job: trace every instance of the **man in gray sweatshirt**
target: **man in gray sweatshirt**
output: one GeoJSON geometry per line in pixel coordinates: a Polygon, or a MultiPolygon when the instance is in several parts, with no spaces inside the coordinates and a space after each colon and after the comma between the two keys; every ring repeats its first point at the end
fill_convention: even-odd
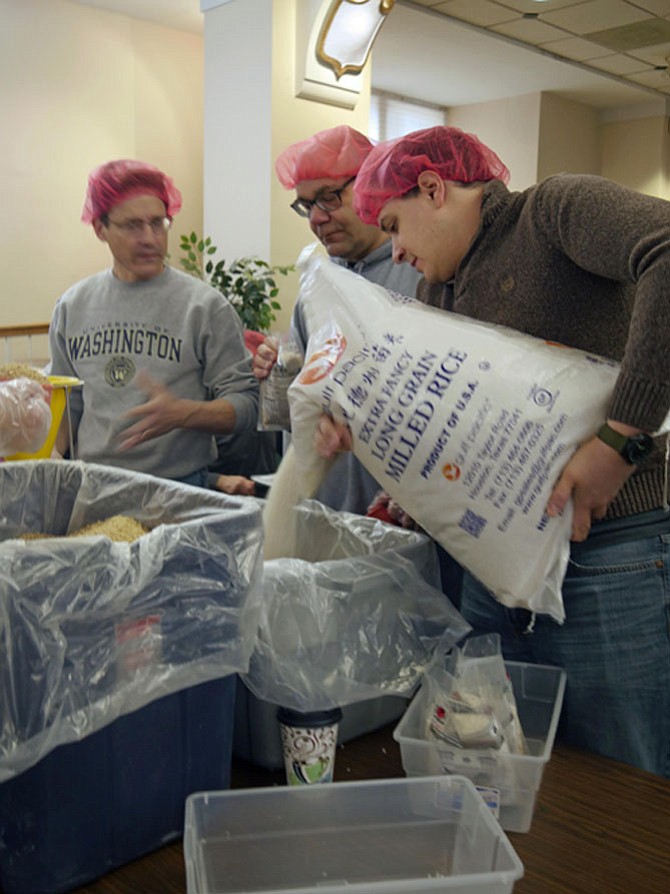
{"type": "Polygon", "coordinates": [[[67,290],[57,302],[50,326],[51,373],[81,378],[83,387],[72,391],[71,413],[76,458],[205,486],[207,465],[216,457],[215,436],[257,426],[258,385],[251,371],[251,357],[245,347],[241,322],[230,302],[215,288],[165,264],[171,219],[181,208],[181,194],[167,174],[139,160],[116,160],[96,168],[90,176],[81,220],[92,225],[97,238],[109,245],[113,267],[82,280],[67,290]]]}

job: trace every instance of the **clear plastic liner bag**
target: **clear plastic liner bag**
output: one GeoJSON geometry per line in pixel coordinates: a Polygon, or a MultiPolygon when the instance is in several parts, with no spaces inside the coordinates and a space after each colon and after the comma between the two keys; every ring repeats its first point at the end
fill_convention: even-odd
{"type": "Polygon", "coordinates": [[[498,633],[470,638],[461,649],[457,648],[447,655],[442,666],[436,663],[428,669],[422,684],[426,689],[426,705],[425,728],[426,738],[443,741],[461,748],[494,748],[506,753],[525,754],[527,749],[517,710],[513,689],[505,668],[498,633]]]}
{"type": "Polygon", "coordinates": [[[385,695],[411,696],[437,649],[444,652],[470,632],[470,627],[438,587],[439,573],[434,543],[422,533],[403,530],[376,520],[331,510],[316,501],[307,500],[297,507],[299,557],[265,561],[263,580],[264,593],[257,641],[244,682],[257,698],[301,712],[326,710],[385,695]]]}
{"type": "Polygon", "coordinates": [[[290,413],[287,392],[302,367],[304,355],[301,347],[291,333],[282,333],[275,337],[277,344],[277,356],[276,361],[268,377],[261,382],[259,397],[259,417],[257,429],[265,431],[282,430],[290,431],[290,413]]]}
{"type": "Polygon", "coordinates": [[[247,669],[256,634],[261,593],[262,561],[261,507],[257,501],[238,499],[142,474],[94,464],[45,460],[0,465],[0,782],[31,767],[56,747],[82,738],[163,696],[247,669]],[[118,515],[136,519],[150,531],[132,542],[116,542],[105,536],[65,537],[68,533],[118,515]],[[20,539],[26,532],[60,535],[49,539],[20,539]]]}
{"type": "MultiPolygon", "coordinates": [[[[300,297],[310,335],[304,367],[289,390],[292,436],[297,466],[307,481],[324,464],[313,448],[316,425],[322,412],[351,428],[354,454],[386,492],[461,565],[482,582],[504,606],[548,614],[561,624],[565,617],[561,588],[569,557],[572,505],[559,517],[549,518],[544,511],[556,480],[579,444],[594,435],[604,419],[619,370],[617,363],[575,349],[548,343],[504,327],[488,325],[396,295],[329,261],[315,245],[302,252],[300,297]]],[[[668,431],[667,418],[658,433],[668,431]]]]}
{"type": "Polygon", "coordinates": [[[51,424],[52,416],[47,392],[39,382],[25,377],[20,377],[7,381],[0,380],[0,457],[4,457],[20,452],[35,452],[46,440],[51,424]]]}

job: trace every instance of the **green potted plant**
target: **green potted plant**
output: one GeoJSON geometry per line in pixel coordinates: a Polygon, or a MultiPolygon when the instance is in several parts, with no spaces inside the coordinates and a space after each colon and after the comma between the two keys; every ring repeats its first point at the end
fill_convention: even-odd
{"type": "Polygon", "coordinates": [[[286,275],[293,270],[294,266],[273,266],[258,257],[244,257],[236,259],[229,264],[224,260],[215,261],[212,256],[218,252],[210,237],[201,238],[194,232],[180,236],[180,248],[183,254],[179,261],[184,270],[210,284],[228,298],[240,317],[245,329],[267,333],[276,317],[275,312],[282,307],[276,299],[279,290],[276,281],[277,275],[286,275]]]}

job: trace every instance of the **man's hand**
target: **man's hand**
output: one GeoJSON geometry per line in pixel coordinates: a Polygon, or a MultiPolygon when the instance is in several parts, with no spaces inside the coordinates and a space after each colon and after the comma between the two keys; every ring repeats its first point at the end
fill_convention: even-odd
{"type": "Polygon", "coordinates": [[[579,448],[565,467],[552,493],[546,509],[547,515],[553,517],[561,515],[572,495],[574,505],[571,539],[576,542],[581,542],[587,539],[592,521],[604,518],[608,507],[626,481],[634,471],[635,467],[627,463],[610,447],[594,437],[579,448]]]}
{"type": "Polygon", "coordinates": [[[334,420],[324,413],[319,419],[314,439],[314,446],[319,455],[328,459],[333,457],[336,453],[351,451],[353,446],[351,432],[347,426],[334,420]]]}
{"type": "Polygon", "coordinates": [[[255,494],[255,485],[254,481],[243,476],[239,475],[222,475],[217,477],[214,487],[216,490],[229,495],[239,495],[250,496],[255,494]]]}
{"type": "Polygon", "coordinates": [[[366,512],[366,516],[380,519],[399,526],[408,530],[419,531],[423,530],[419,524],[384,490],[380,490],[375,496],[372,502],[366,512]]]}
{"type": "Polygon", "coordinates": [[[124,418],[135,421],[122,433],[119,449],[121,453],[130,450],[138,444],[158,437],[178,428],[184,428],[192,402],[178,398],[164,385],[151,377],[146,370],[140,370],[134,380],[133,384],[148,395],[148,400],[127,412],[124,418]]]}
{"type": "Polygon", "coordinates": [[[257,380],[261,381],[267,378],[270,374],[276,362],[278,354],[278,346],[277,339],[269,335],[258,348],[254,357],[252,367],[253,373],[257,380]]]}

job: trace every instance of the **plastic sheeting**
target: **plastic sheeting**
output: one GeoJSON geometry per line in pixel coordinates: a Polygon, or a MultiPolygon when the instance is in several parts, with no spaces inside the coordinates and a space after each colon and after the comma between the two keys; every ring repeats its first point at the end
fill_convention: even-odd
{"type": "Polygon", "coordinates": [[[439,574],[434,542],[422,533],[397,528],[373,519],[335,511],[308,499],[297,508],[299,557],[265,561],[263,579],[263,597],[257,642],[244,682],[257,698],[299,711],[319,711],[385,695],[411,696],[437,649],[445,652],[471,629],[438,587],[439,574]]]}
{"type": "Polygon", "coordinates": [[[82,738],[158,698],[201,683],[247,669],[256,634],[262,575],[262,524],[259,504],[137,473],[91,464],[47,460],[6,464],[0,467],[0,782],[34,765],[55,747],[82,738]],[[114,542],[103,536],[36,540],[11,539],[31,531],[62,535],[118,514],[134,517],[152,530],[132,543],[114,542]]]}
{"type": "Polygon", "coordinates": [[[39,382],[25,377],[19,377],[8,381],[0,381],[0,457],[5,457],[20,451],[32,452],[37,451],[47,438],[51,424],[52,416],[47,393],[39,382]]]}

